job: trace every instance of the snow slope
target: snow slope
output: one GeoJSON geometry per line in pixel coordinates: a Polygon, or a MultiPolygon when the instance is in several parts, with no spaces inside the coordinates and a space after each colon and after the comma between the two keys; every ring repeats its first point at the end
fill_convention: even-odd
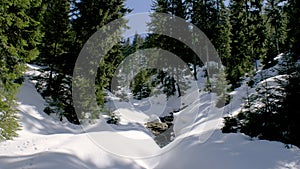
{"type": "MultiPolygon", "coordinates": [[[[84,168],[88,169],[95,168],[111,168],[138,169],[142,168],[134,160],[117,157],[103,150],[95,145],[86,134],[82,131],[81,127],[64,122],[55,121],[52,117],[48,116],[42,111],[45,103],[41,96],[37,92],[34,87],[33,83],[28,80],[27,76],[25,81],[19,92],[18,97],[21,122],[23,127],[21,131],[19,131],[19,137],[12,141],[0,142],[0,169],[27,169],[31,168],[42,169],[62,168],[65,169],[84,168]]],[[[35,69],[31,69],[27,74],[33,73],[35,69]]]]}
{"type": "MultiPolygon", "coordinates": [[[[100,130],[96,127],[89,130],[84,130],[79,126],[73,125],[65,121],[61,122],[50,116],[43,113],[45,102],[37,92],[32,81],[27,77],[18,94],[18,105],[22,126],[22,130],[18,132],[20,136],[14,140],[0,143],[0,169],[27,169],[31,168],[44,169],[60,168],[65,169],[83,168],[94,169],[102,168],[113,169],[139,169],[143,168],[152,169],[229,169],[300,169],[300,150],[294,147],[290,149],[286,149],[283,143],[251,139],[243,134],[222,134],[220,130],[222,126],[222,116],[228,111],[234,113],[238,112],[240,108],[241,100],[246,94],[246,87],[243,85],[230,94],[233,96],[232,102],[223,109],[218,109],[211,107],[212,101],[211,97],[204,93],[200,94],[198,98],[190,100],[188,96],[182,99],[188,107],[175,114],[174,126],[175,140],[161,149],[151,139],[151,135],[140,124],[145,122],[145,118],[148,118],[147,113],[141,114],[143,106],[136,105],[135,108],[125,103],[119,102],[120,109],[118,110],[120,114],[127,117],[122,122],[124,126],[119,127],[115,126],[111,129],[100,130]],[[131,154],[137,158],[131,158],[119,156],[98,145],[111,146],[110,150],[121,151],[131,154]],[[155,153],[157,155],[146,158],[138,158],[138,156],[144,157],[155,153]],[[136,142],[132,141],[131,137],[139,141],[136,142]],[[124,140],[120,135],[130,139],[124,140]]],[[[26,76],[38,74],[38,67],[30,66],[26,76]]],[[[167,109],[172,109],[172,104],[169,104],[167,109]]]]}

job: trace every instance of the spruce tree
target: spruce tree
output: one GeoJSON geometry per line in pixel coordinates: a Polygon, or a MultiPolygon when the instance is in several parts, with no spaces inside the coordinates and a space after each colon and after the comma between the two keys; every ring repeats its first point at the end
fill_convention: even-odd
{"type": "MultiPolygon", "coordinates": [[[[189,28],[187,27],[179,26],[175,29],[169,26],[171,25],[166,23],[167,20],[170,23],[176,23],[177,18],[187,19],[188,15],[186,11],[186,2],[179,0],[170,0],[166,1],[160,0],[155,0],[151,9],[155,12],[151,16],[151,21],[148,25],[150,31],[157,32],[167,32],[171,35],[177,32],[187,32],[189,28]],[[169,15],[164,18],[160,15],[157,16],[157,13],[166,13],[169,15]]],[[[163,49],[173,53],[187,63],[194,63],[198,61],[194,58],[190,49],[186,45],[181,42],[177,40],[163,35],[151,34],[147,37],[146,42],[146,47],[157,48],[163,49]]],[[[168,74],[164,72],[160,72],[161,82],[163,85],[167,85],[167,84],[162,81],[168,79],[168,84],[172,86],[172,91],[166,91],[168,94],[173,93],[170,95],[175,95],[176,90],[179,98],[182,94],[183,90],[179,90],[183,87],[182,86],[179,75],[183,71],[180,71],[184,68],[178,66],[167,70],[169,70],[168,74]],[[161,76],[166,75],[166,78],[161,76]],[[168,78],[167,75],[171,75],[168,78]]],[[[163,58],[156,59],[161,62],[168,63],[171,63],[162,56],[159,53],[158,56],[163,58]]],[[[181,38],[190,38],[182,36],[181,38]]],[[[175,24],[170,24],[173,26],[175,24]]]]}
{"type": "Polygon", "coordinates": [[[189,4],[190,5],[190,9],[189,13],[191,21],[191,23],[192,23],[196,26],[202,31],[203,31],[208,38],[209,39],[212,41],[214,41],[217,36],[212,30],[215,30],[218,20],[218,12],[216,6],[215,1],[209,0],[191,0],[189,4]]]}
{"type": "Polygon", "coordinates": [[[219,71],[216,75],[215,80],[212,85],[212,91],[216,93],[219,97],[219,98],[216,104],[217,107],[222,107],[226,105],[230,102],[230,95],[228,93],[229,89],[229,85],[227,79],[226,80],[225,68],[223,67],[219,69],[219,71]]]}
{"type": "MultiPolygon", "coordinates": [[[[74,2],[74,14],[77,16],[72,19],[72,27],[75,33],[75,50],[78,55],[83,46],[90,37],[101,28],[107,24],[120,18],[130,11],[124,4],[124,0],[113,0],[109,1],[97,0],[82,0],[74,2]]],[[[97,103],[101,107],[103,107],[105,99],[105,89],[110,89],[109,88],[114,71],[123,58],[121,42],[121,33],[126,27],[126,20],[122,19],[113,27],[117,29],[115,30],[107,29],[100,33],[110,36],[114,36],[114,40],[120,40],[100,61],[91,61],[87,57],[85,67],[91,71],[83,70],[81,72],[88,72],[88,75],[83,76],[96,77],[95,82],[95,88],[97,103]],[[98,67],[99,68],[97,72],[91,70],[98,67]]],[[[81,100],[78,104],[80,104],[82,108],[87,109],[82,111],[83,112],[93,111],[91,116],[94,118],[99,118],[99,110],[93,110],[98,106],[92,105],[91,106],[89,101],[91,97],[89,93],[89,82],[86,78],[88,77],[82,77],[82,79],[73,79],[73,84],[83,92],[74,94],[81,100]]],[[[108,40],[98,39],[99,43],[91,43],[89,44],[91,48],[87,49],[88,48],[83,49],[91,53],[96,53],[102,50],[104,45],[106,44],[114,43],[108,40]]],[[[81,70],[77,70],[79,73],[81,70]]]]}
{"type": "Polygon", "coordinates": [[[232,27],[231,42],[232,40],[231,47],[231,59],[230,57],[231,64],[227,66],[227,70],[228,78],[233,88],[238,87],[239,85],[240,77],[244,75],[244,74],[253,70],[253,67],[251,55],[251,47],[253,46],[249,38],[248,16],[248,12],[249,8],[246,0],[240,1],[230,1],[229,7],[230,9],[230,22],[232,27]]]}
{"type": "Polygon", "coordinates": [[[44,77],[38,77],[37,87],[42,94],[49,103],[49,107],[46,107],[45,112],[49,114],[51,113],[55,113],[62,118],[63,115],[71,122],[77,124],[79,123],[74,110],[71,98],[71,82],[70,73],[71,71],[69,67],[75,59],[71,55],[71,50],[72,35],[69,16],[70,10],[70,2],[67,0],[59,1],[52,0],[45,2],[46,8],[45,14],[42,21],[42,31],[44,32],[44,36],[42,42],[39,46],[41,52],[39,56],[36,61],[42,64],[47,66],[41,70],[48,75],[44,77]],[[43,84],[47,84],[45,90],[43,84]]]}
{"type": "MultiPolygon", "coordinates": [[[[125,0],[114,0],[110,1],[96,0],[83,0],[74,2],[75,7],[74,12],[77,16],[73,18],[73,22],[72,23],[74,30],[76,33],[76,41],[78,44],[79,49],[78,50],[82,49],[81,48],[90,37],[93,33],[95,33],[98,29],[112,21],[113,21],[122,17],[127,13],[131,11],[130,9],[126,8],[124,4],[125,0]]],[[[125,22],[121,23],[124,27],[125,22]]]]}
{"type": "Polygon", "coordinates": [[[300,67],[298,66],[295,71],[288,76],[288,82],[285,86],[286,96],[284,104],[286,109],[284,111],[286,114],[286,120],[284,121],[287,126],[287,131],[285,137],[287,139],[287,143],[290,143],[296,145],[300,148],[300,137],[299,130],[300,124],[299,126],[300,114],[299,112],[300,108],[298,99],[300,96],[300,67]]]}
{"type": "Polygon", "coordinates": [[[300,11],[300,2],[297,0],[288,0],[287,3],[288,3],[287,7],[288,25],[288,35],[287,42],[285,42],[289,45],[288,47],[292,50],[290,50],[293,54],[294,52],[294,57],[299,58],[300,54],[300,42],[299,38],[300,34],[300,17],[299,19],[300,11]]]}
{"type": "Polygon", "coordinates": [[[257,71],[258,67],[256,60],[260,60],[266,57],[266,44],[267,36],[266,25],[265,21],[263,17],[263,0],[251,0],[247,3],[249,4],[248,17],[248,26],[247,26],[249,30],[247,41],[249,41],[250,45],[250,54],[251,54],[250,58],[252,63],[255,63],[255,67],[257,71]]]}
{"type": "MultiPolygon", "coordinates": [[[[222,132],[234,132],[239,131],[253,137],[258,137],[259,139],[263,139],[280,141],[286,144],[292,144],[299,147],[300,145],[299,139],[300,137],[298,130],[300,126],[299,125],[300,116],[299,115],[299,104],[296,98],[300,97],[299,84],[300,70],[299,66],[291,53],[283,56],[282,65],[279,65],[281,71],[279,72],[283,76],[273,77],[270,79],[264,80],[255,86],[255,92],[246,97],[240,113],[236,116],[225,118],[225,125],[222,132]],[[271,83],[268,81],[274,81],[271,83]]],[[[260,75],[264,77],[264,74],[260,75]]]]}
{"type": "Polygon", "coordinates": [[[267,26],[268,33],[267,46],[267,54],[265,59],[264,57],[262,62],[267,63],[272,60],[275,56],[286,51],[286,47],[285,43],[287,36],[287,18],[286,13],[284,10],[285,5],[282,4],[282,0],[268,0],[265,8],[266,14],[265,14],[267,26]]]}
{"type": "Polygon", "coordinates": [[[20,127],[17,118],[15,106],[16,106],[14,101],[16,92],[19,85],[16,83],[16,79],[20,77],[24,73],[25,63],[35,58],[38,54],[38,50],[36,47],[42,35],[39,29],[38,17],[42,11],[38,8],[41,4],[42,0],[35,0],[31,1],[27,0],[19,0],[15,1],[3,0],[0,5],[0,21],[1,25],[0,30],[0,102],[0,140],[5,139],[10,139],[17,135],[16,130],[20,127]],[[35,16],[33,16],[33,12],[37,12],[35,16]]]}
{"type": "Polygon", "coordinates": [[[46,12],[44,16],[43,23],[43,32],[45,32],[45,37],[44,35],[43,42],[44,46],[42,48],[40,57],[45,57],[43,61],[48,63],[49,67],[53,67],[56,65],[52,66],[49,66],[54,64],[58,57],[60,57],[62,54],[67,52],[65,45],[66,42],[69,41],[70,35],[70,19],[69,21],[70,4],[68,0],[64,0],[57,2],[59,1],[50,0],[47,4],[46,12]],[[53,57],[50,60],[49,56],[53,57]]]}
{"type": "Polygon", "coordinates": [[[68,0],[58,1],[52,0],[47,2],[46,10],[43,21],[43,29],[44,35],[41,47],[40,48],[41,53],[39,57],[39,61],[43,63],[49,67],[49,74],[47,82],[47,92],[49,93],[53,92],[52,85],[58,82],[53,82],[54,71],[56,72],[61,63],[58,63],[59,59],[64,53],[68,52],[65,46],[66,43],[70,38],[69,34],[70,30],[69,11],[70,5],[68,0]]]}
{"type": "Polygon", "coordinates": [[[231,64],[230,60],[231,52],[231,38],[230,40],[231,32],[231,27],[229,17],[229,11],[226,7],[223,0],[218,0],[217,2],[217,6],[218,16],[216,30],[214,31],[216,34],[216,38],[214,42],[213,43],[218,52],[220,59],[221,57],[222,63],[225,67],[225,68],[231,64]]]}

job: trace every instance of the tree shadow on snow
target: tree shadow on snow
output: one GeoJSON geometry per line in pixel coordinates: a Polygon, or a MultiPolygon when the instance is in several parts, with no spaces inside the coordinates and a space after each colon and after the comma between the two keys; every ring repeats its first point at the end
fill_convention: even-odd
{"type": "MultiPolygon", "coordinates": [[[[102,164],[96,164],[91,160],[83,160],[73,155],[68,154],[64,153],[52,152],[44,152],[32,155],[26,155],[17,157],[3,156],[2,155],[0,159],[1,169],[27,169],[31,168],[46,169],[61,169],[59,168],[68,169],[102,169],[100,168],[107,169],[120,169],[118,168],[127,169],[143,169],[134,163],[128,163],[111,158],[107,159],[99,159],[99,161],[106,161],[102,164]]],[[[91,158],[96,159],[96,156],[91,158]]]]}

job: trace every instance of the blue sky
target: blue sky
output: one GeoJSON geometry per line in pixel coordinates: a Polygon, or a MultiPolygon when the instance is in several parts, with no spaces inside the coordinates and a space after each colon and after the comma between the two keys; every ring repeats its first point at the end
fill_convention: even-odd
{"type": "Polygon", "coordinates": [[[134,10],[126,17],[125,18],[129,21],[127,25],[132,29],[126,31],[124,35],[126,37],[133,37],[133,36],[135,33],[142,34],[147,32],[147,25],[146,27],[147,22],[150,22],[150,18],[147,14],[146,17],[144,14],[143,16],[139,15],[132,15],[134,14],[141,13],[150,12],[152,3],[152,0],[126,0],[126,6],[134,10]]]}
{"type": "MultiPolygon", "coordinates": [[[[151,7],[152,3],[152,0],[126,0],[126,4],[129,8],[133,9],[132,13],[130,14],[139,13],[146,12],[150,12],[151,7]]],[[[225,3],[227,5],[229,4],[229,0],[226,0],[225,3]]]]}
{"type": "MultiPolygon", "coordinates": [[[[153,3],[152,0],[126,0],[126,6],[134,10],[127,16],[125,17],[129,20],[128,25],[131,29],[126,31],[125,36],[126,37],[131,37],[136,33],[140,34],[141,33],[145,33],[147,32],[147,28],[146,23],[148,22],[149,24],[150,20],[150,17],[142,16],[134,16],[134,14],[148,12],[150,12],[152,3],[153,3]]],[[[229,0],[226,0],[224,4],[228,5],[229,0]]]]}
{"type": "Polygon", "coordinates": [[[127,0],[126,3],[126,4],[129,8],[133,9],[132,13],[131,14],[135,13],[150,12],[151,7],[152,3],[152,0],[127,0]]]}

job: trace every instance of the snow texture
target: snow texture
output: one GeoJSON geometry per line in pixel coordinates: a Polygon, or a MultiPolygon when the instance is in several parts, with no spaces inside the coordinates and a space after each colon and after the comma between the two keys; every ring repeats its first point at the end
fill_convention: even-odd
{"type": "MultiPolygon", "coordinates": [[[[92,128],[88,131],[66,121],[61,122],[43,112],[46,103],[37,91],[29,77],[39,75],[38,66],[30,65],[25,80],[18,94],[18,107],[23,128],[18,132],[19,136],[13,140],[0,142],[0,169],[27,169],[31,168],[44,169],[62,168],[67,169],[81,168],[94,169],[140,169],[144,168],[151,169],[181,169],[185,168],[192,169],[300,169],[300,150],[296,148],[287,149],[283,143],[251,139],[243,134],[221,134],[223,116],[229,112],[234,113],[239,112],[242,99],[246,94],[247,85],[243,85],[231,93],[232,99],[231,103],[222,109],[217,109],[212,106],[215,95],[193,92],[189,95],[184,96],[181,101],[187,107],[174,114],[174,128],[175,140],[161,149],[150,139],[154,136],[145,130],[143,123],[152,120],[158,120],[157,116],[149,114],[142,101],[131,105],[127,102],[115,101],[122,125],[114,126],[113,130],[99,131],[92,128]],[[97,137],[101,144],[118,150],[131,153],[137,157],[155,153],[158,155],[147,158],[131,158],[119,156],[111,153],[91,140],[91,134],[97,137]],[[133,142],[131,138],[144,141],[133,142]]],[[[168,103],[159,102],[165,99],[159,96],[160,100],[150,100],[153,110],[160,111],[164,105],[168,111],[178,110],[178,104],[171,104],[179,100],[171,98],[168,103]]],[[[111,94],[111,99],[115,98],[111,94]]]]}

